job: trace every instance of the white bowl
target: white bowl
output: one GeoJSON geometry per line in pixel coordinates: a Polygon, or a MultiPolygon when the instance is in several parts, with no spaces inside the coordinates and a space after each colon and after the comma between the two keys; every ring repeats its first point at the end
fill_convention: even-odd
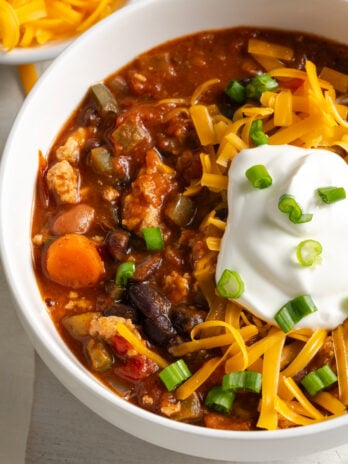
{"type": "MultiPolygon", "coordinates": [[[[61,40],[50,41],[44,44],[30,47],[17,47],[9,52],[5,52],[0,49],[0,64],[13,65],[25,64],[30,63],[34,63],[51,60],[55,58],[77,38],[75,36],[67,39],[61,40]]],[[[128,4],[136,3],[144,0],[128,0],[128,4]]]]}
{"type": "Polygon", "coordinates": [[[135,55],[169,39],[200,30],[225,28],[236,25],[266,26],[317,33],[348,44],[347,32],[348,2],[341,0],[295,0],[289,1],[265,0],[149,0],[126,7],[97,25],[75,41],[49,68],[24,103],[11,132],[3,156],[0,174],[0,230],[2,258],[8,280],[18,307],[18,314],[38,353],[63,384],[85,404],[111,423],[140,438],[168,449],[206,458],[230,461],[272,460],[301,455],[340,445],[347,441],[348,415],[314,425],[284,430],[243,432],[214,430],[176,422],[152,414],[120,399],[100,383],[77,362],[56,331],[41,299],[33,273],[30,237],[32,204],[38,164],[38,150],[47,153],[57,133],[79,103],[90,84],[107,76],[131,60],[135,55]]]}
{"type": "Polygon", "coordinates": [[[51,60],[55,58],[71,43],[73,39],[58,41],[32,47],[20,48],[19,47],[14,49],[9,52],[5,52],[0,49],[0,64],[13,65],[32,63],[44,61],[51,60]]]}

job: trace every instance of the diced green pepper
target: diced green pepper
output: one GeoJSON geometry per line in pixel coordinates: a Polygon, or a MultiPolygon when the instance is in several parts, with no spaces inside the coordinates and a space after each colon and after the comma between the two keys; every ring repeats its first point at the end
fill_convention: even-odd
{"type": "Polygon", "coordinates": [[[86,349],[92,365],[93,369],[98,372],[102,372],[108,370],[113,364],[113,359],[112,355],[106,345],[102,340],[91,338],[87,344],[86,349]]]}
{"type": "Polygon", "coordinates": [[[119,110],[117,102],[115,98],[111,92],[106,86],[106,85],[102,83],[98,83],[90,87],[91,92],[96,102],[98,109],[102,116],[106,116],[111,113],[112,114],[118,114],[119,110]]]}

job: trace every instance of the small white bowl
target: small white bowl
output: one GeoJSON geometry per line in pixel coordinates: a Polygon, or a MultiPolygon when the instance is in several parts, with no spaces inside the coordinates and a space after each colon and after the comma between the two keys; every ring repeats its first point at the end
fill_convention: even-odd
{"type": "Polygon", "coordinates": [[[39,45],[34,47],[18,48],[20,47],[14,49],[9,52],[4,52],[0,50],[0,64],[13,65],[25,64],[30,63],[34,63],[44,61],[51,60],[57,57],[74,39],[69,39],[69,40],[50,42],[44,45],[39,45]]]}
{"type": "Polygon", "coordinates": [[[290,1],[266,0],[150,0],[126,7],[89,30],[61,54],[36,85],[24,103],[11,132],[3,155],[0,174],[0,243],[4,268],[18,308],[18,314],[36,349],[44,361],[67,388],[91,409],[116,426],[147,441],[172,450],[211,459],[230,461],[256,461],[289,458],[340,445],[347,441],[348,415],[314,425],[277,431],[255,431],[249,432],[216,430],[175,422],[148,412],[128,403],[115,395],[79,364],[57,333],[42,301],[37,287],[32,265],[31,242],[31,223],[32,203],[38,166],[38,150],[47,153],[56,135],[83,97],[89,85],[104,78],[124,65],[141,52],[172,38],[201,30],[225,28],[238,25],[266,26],[317,33],[338,41],[348,43],[347,32],[348,2],[341,0],[294,0],[290,1]]]}
{"type": "MultiPolygon", "coordinates": [[[[15,48],[9,52],[5,52],[0,49],[0,64],[9,65],[14,65],[34,63],[51,60],[55,58],[78,37],[78,36],[63,40],[48,41],[46,44],[29,47],[19,47],[15,48]]],[[[137,3],[144,0],[128,0],[127,4],[137,3]]]]}

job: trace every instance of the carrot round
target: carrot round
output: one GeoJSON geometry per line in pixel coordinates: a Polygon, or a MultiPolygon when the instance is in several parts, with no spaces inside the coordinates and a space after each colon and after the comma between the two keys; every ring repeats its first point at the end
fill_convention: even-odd
{"type": "Polygon", "coordinates": [[[45,262],[45,268],[50,279],[64,286],[74,288],[74,289],[92,286],[98,283],[104,272],[104,264],[93,241],[82,235],[74,234],[66,234],[51,243],[47,250],[45,262]]]}

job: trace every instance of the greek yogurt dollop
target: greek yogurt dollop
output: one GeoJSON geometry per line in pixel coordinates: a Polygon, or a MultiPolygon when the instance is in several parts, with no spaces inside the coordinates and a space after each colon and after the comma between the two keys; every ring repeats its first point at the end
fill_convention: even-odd
{"type": "Polygon", "coordinates": [[[330,186],[343,187],[348,194],[348,167],[345,161],[333,152],[321,149],[307,149],[286,145],[277,146],[263,145],[256,148],[243,150],[234,158],[229,170],[228,199],[228,219],[218,258],[216,273],[217,283],[225,268],[238,272],[244,282],[245,290],[237,301],[257,316],[275,325],[274,316],[281,307],[296,296],[309,294],[319,310],[302,319],[295,327],[320,328],[334,329],[348,317],[348,198],[329,204],[323,202],[317,192],[318,188],[330,186]],[[300,265],[296,257],[296,247],[302,241],[308,239],[317,240],[322,246],[321,259],[311,267],[300,265]],[[278,209],[278,200],[284,194],[292,195],[305,213],[313,214],[312,221],[296,224],[289,220],[289,216],[278,209]],[[271,187],[263,189],[254,188],[247,179],[245,173],[249,167],[260,164],[266,167],[273,180],[271,187]]]}

